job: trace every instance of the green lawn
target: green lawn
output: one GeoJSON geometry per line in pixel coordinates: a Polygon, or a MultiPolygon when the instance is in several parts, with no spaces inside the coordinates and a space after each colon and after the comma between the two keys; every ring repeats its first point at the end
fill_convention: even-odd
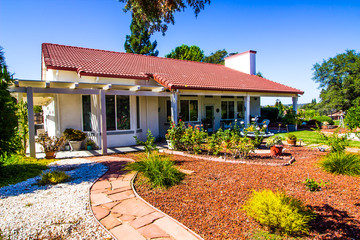
{"type": "MultiPolygon", "coordinates": [[[[317,144],[324,145],[325,143],[315,131],[298,131],[294,132],[290,132],[293,134],[297,136],[298,140],[297,142],[299,143],[299,139],[302,139],[302,142],[304,142],[307,144],[317,144]]],[[[356,148],[360,148],[360,142],[358,141],[350,141],[349,147],[356,148]]],[[[284,137],[285,140],[286,136],[286,133],[282,133],[278,134],[275,134],[284,137]]]]}
{"type": "Polygon", "coordinates": [[[10,157],[0,158],[1,163],[2,161],[2,166],[0,166],[0,187],[6,186],[8,185],[17,183],[36,176],[41,174],[42,171],[47,169],[47,164],[55,160],[42,159],[38,159],[27,157],[20,156],[14,155],[10,157]]]}

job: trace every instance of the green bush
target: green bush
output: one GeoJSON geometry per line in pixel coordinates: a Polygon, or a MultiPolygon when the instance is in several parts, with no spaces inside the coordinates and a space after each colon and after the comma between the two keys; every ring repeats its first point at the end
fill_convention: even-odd
{"type": "Polygon", "coordinates": [[[153,152],[148,158],[144,158],[140,161],[127,164],[125,170],[131,170],[138,171],[144,174],[149,180],[153,187],[167,188],[177,184],[181,182],[184,178],[185,174],[181,172],[176,168],[174,166],[174,161],[171,161],[169,157],[162,156],[155,152],[153,152]]]}
{"type": "Polygon", "coordinates": [[[316,131],[322,140],[324,140],[326,145],[330,146],[331,152],[344,152],[346,148],[349,144],[349,142],[348,138],[346,134],[341,136],[339,134],[339,130],[337,130],[333,133],[329,135],[326,134],[320,131],[319,127],[316,131]]]}
{"type": "Polygon", "coordinates": [[[348,153],[342,152],[333,152],[335,153],[330,153],[324,157],[324,159],[320,162],[320,166],[326,171],[331,173],[338,174],[350,175],[353,176],[360,175],[360,156],[355,154],[348,153]]]}
{"type": "Polygon", "coordinates": [[[308,178],[305,178],[307,179],[303,182],[308,189],[308,190],[312,192],[315,191],[320,191],[321,189],[321,187],[323,187],[327,184],[328,184],[327,182],[323,182],[322,180],[319,182],[316,181],[316,180],[308,178]]]}
{"type": "Polygon", "coordinates": [[[39,185],[56,184],[61,183],[66,181],[71,177],[62,171],[55,170],[50,172],[44,173],[41,176],[41,178],[38,183],[39,185]]]}
{"type": "Polygon", "coordinates": [[[355,106],[348,109],[348,110],[344,120],[347,125],[348,128],[351,129],[355,129],[359,127],[360,127],[360,106],[355,106]]]}
{"type": "Polygon", "coordinates": [[[68,129],[65,129],[64,133],[63,133],[66,139],[70,141],[82,141],[86,139],[86,134],[83,132],[79,130],[77,130],[70,128],[66,128],[68,129]]]}
{"type": "Polygon", "coordinates": [[[215,133],[210,136],[208,136],[207,141],[207,147],[208,151],[214,155],[218,155],[223,149],[223,134],[224,134],[221,128],[219,128],[216,133],[215,133]]]}
{"type": "Polygon", "coordinates": [[[287,136],[287,139],[291,140],[295,140],[296,142],[297,138],[296,135],[289,133],[285,136],[287,136]]]}
{"type": "Polygon", "coordinates": [[[286,235],[293,235],[308,234],[309,230],[308,222],[316,216],[312,212],[305,207],[300,201],[288,196],[284,193],[278,192],[273,192],[270,190],[264,190],[260,191],[254,191],[251,197],[243,207],[247,214],[255,219],[262,225],[268,227],[271,232],[277,232],[286,235]]]}
{"type": "Polygon", "coordinates": [[[317,116],[313,117],[313,120],[315,120],[319,122],[323,123],[327,122],[329,125],[333,125],[334,123],[334,122],[329,116],[323,115],[321,116],[317,116]]]}

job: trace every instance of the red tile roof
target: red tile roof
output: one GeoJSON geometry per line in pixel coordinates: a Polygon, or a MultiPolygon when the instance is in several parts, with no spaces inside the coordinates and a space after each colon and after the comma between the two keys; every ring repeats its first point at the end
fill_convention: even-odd
{"type": "Polygon", "coordinates": [[[43,59],[48,69],[71,70],[81,75],[110,77],[121,78],[148,79],[152,77],[163,86],[172,89],[195,89],[229,91],[262,92],[304,94],[301,90],[289,87],[263,78],[237,71],[221,65],[180,60],[127,53],[109,51],[61,45],[46,43],[42,43],[42,49],[43,59]]]}

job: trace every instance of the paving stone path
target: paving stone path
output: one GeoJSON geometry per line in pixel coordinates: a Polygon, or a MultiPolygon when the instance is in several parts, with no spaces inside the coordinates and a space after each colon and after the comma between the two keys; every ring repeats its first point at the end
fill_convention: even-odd
{"type": "Polygon", "coordinates": [[[92,210],[96,219],[112,234],[114,238],[124,240],[143,240],[147,239],[168,240],[188,240],[203,239],[194,233],[168,216],[149,205],[135,195],[131,186],[131,180],[135,175],[122,170],[125,164],[133,159],[108,156],[103,157],[91,158],[91,160],[101,163],[109,167],[108,172],[99,179],[90,189],[90,197],[92,210]]]}

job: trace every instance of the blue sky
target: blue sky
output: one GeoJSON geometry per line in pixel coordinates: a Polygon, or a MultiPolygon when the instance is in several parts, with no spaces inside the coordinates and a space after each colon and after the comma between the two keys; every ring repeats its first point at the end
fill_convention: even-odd
{"type": "MultiPolygon", "coordinates": [[[[219,49],[225,49],[229,52],[240,52],[252,49],[257,51],[257,69],[267,78],[305,91],[304,95],[299,98],[299,103],[306,103],[319,96],[318,85],[312,81],[312,66],[316,63],[349,49],[360,51],[360,1],[349,1],[345,0],[331,1],[310,1],[304,0],[300,1],[290,0],[285,1],[249,0],[226,1],[212,0],[211,4],[206,6],[196,19],[191,8],[175,15],[175,25],[170,25],[165,37],[158,33],[153,36],[151,40],[157,40],[158,44],[159,56],[163,56],[180,44],[196,45],[203,49],[206,55],[219,49]]],[[[124,51],[125,36],[130,33],[131,14],[122,12],[124,4],[114,0],[0,0],[0,45],[4,48],[6,61],[10,71],[15,73],[15,77],[22,79],[40,79],[41,61],[41,43],[46,42],[117,51],[124,51]]],[[[275,99],[264,99],[261,104],[273,104],[275,99]]],[[[283,98],[282,103],[291,103],[291,99],[283,98]]]]}

